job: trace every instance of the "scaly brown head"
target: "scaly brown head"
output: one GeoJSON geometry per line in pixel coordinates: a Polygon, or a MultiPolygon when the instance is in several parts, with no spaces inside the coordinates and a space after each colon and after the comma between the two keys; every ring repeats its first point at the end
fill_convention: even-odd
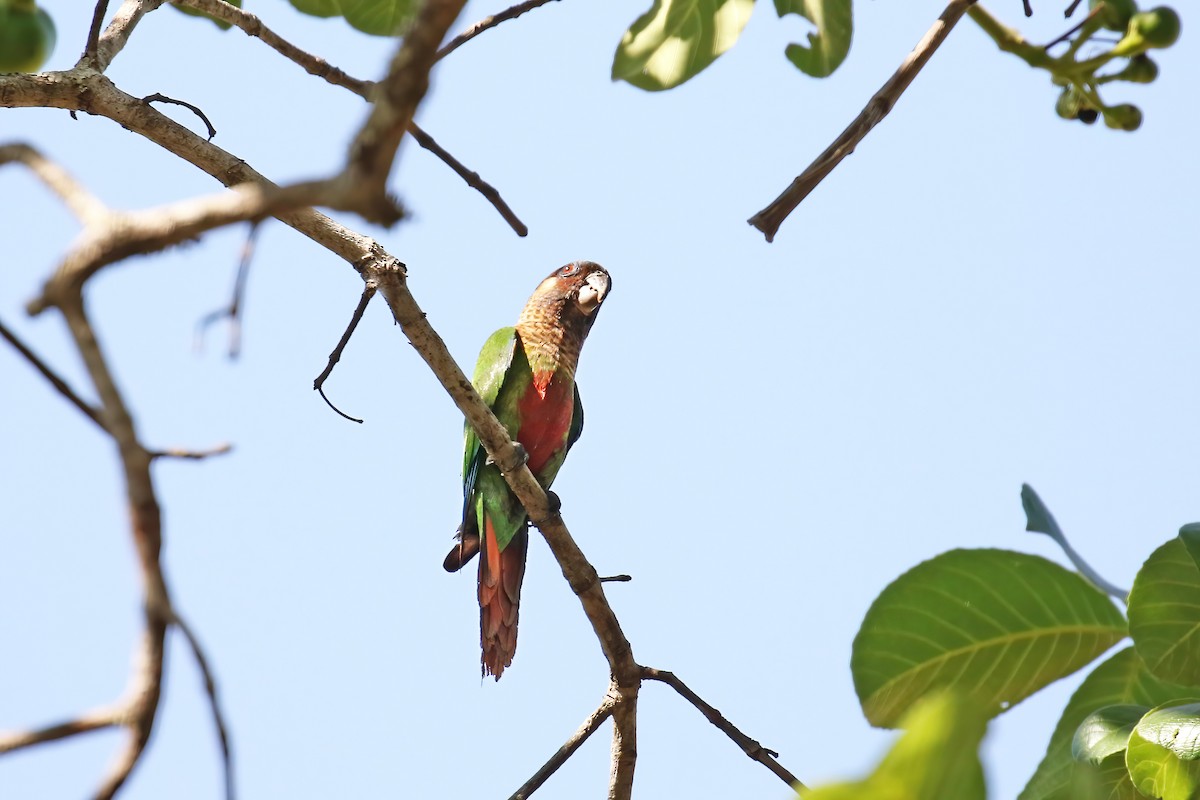
{"type": "Polygon", "coordinates": [[[535,376],[548,375],[563,369],[573,377],[583,343],[611,286],[611,278],[603,267],[591,261],[576,261],[561,267],[541,282],[525,306],[516,326],[535,376]]]}

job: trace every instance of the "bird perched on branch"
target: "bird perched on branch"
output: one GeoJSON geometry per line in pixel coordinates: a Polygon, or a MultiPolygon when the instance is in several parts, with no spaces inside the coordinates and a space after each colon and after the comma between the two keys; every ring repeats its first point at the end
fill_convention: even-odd
{"type": "MultiPolygon", "coordinates": [[[[549,487],[583,428],[583,410],[574,377],[581,349],[612,284],[609,274],[600,264],[580,260],[561,267],[541,282],[526,304],[515,327],[505,327],[492,334],[482,348],[473,377],[475,387],[514,441],[521,444],[528,456],[528,467],[544,489],[549,487]]],[[[483,674],[499,677],[512,661],[516,648],[519,601],[526,559],[529,523],[526,510],[512,492],[468,423],[465,432],[463,478],[464,500],[462,523],[457,532],[457,542],[444,561],[446,571],[459,571],[475,554],[480,554],[478,585],[483,674]]]]}

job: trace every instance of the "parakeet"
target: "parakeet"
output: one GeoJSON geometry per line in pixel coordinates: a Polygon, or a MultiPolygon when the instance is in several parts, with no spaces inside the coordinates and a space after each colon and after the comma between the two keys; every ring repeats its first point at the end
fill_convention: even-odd
{"type": "MultiPolygon", "coordinates": [[[[539,284],[524,308],[515,327],[502,328],[490,336],[480,352],[472,383],[514,440],[525,448],[529,469],[545,489],[549,487],[583,428],[583,410],[574,377],[581,348],[611,287],[610,275],[600,264],[578,260],[556,270],[539,284]]],[[[456,544],[444,561],[446,571],[459,571],[476,553],[481,553],[478,581],[482,672],[499,678],[512,661],[516,647],[519,600],[527,552],[529,522],[525,510],[483,448],[470,424],[465,426],[463,473],[464,506],[456,544]]]]}

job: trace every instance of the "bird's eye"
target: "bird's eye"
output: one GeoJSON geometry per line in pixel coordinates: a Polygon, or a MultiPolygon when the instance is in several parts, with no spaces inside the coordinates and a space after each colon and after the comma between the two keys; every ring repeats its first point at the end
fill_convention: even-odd
{"type": "Polygon", "coordinates": [[[568,277],[574,275],[578,272],[579,268],[575,262],[570,264],[566,265],[559,270],[559,274],[564,277],[568,277]]]}

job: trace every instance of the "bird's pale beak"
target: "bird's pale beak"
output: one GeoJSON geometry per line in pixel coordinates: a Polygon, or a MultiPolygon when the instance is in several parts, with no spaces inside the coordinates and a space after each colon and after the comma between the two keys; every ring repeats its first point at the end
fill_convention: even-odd
{"type": "Polygon", "coordinates": [[[610,288],[610,277],[604,272],[593,272],[587,276],[584,283],[580,288],[578,296],[578,304],[583,312],[590,315],[603,301],[610,288]]]}

